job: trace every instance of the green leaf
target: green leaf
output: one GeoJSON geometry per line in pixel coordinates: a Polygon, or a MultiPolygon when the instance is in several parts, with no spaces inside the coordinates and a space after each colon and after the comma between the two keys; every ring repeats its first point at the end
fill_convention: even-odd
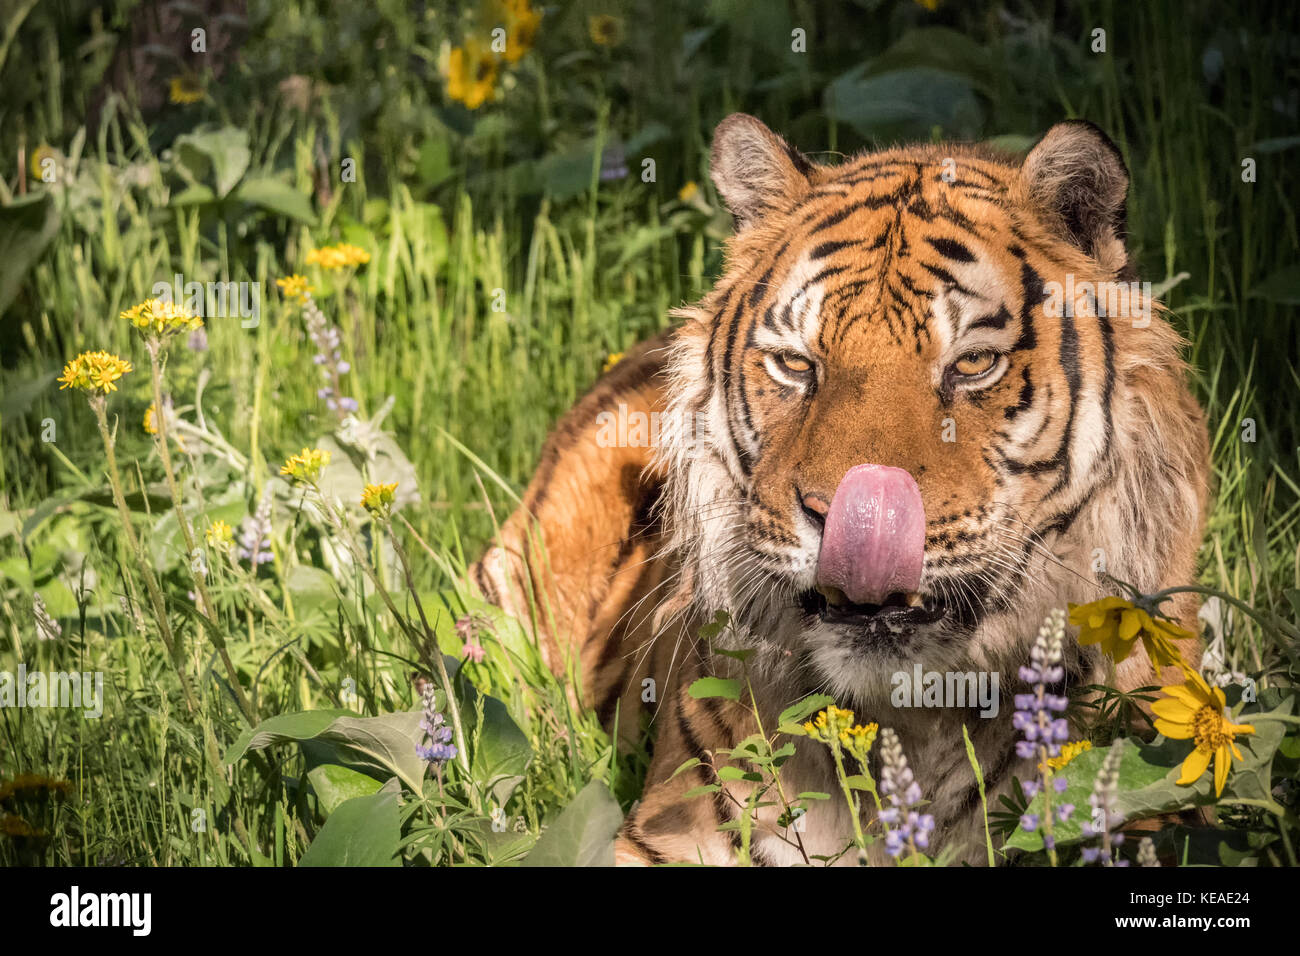
{"type": "Polygon", "coordinates": [[[985,786],[985,780],[966,726],[963,723],[963,736],[967,755],[976,780],[981,803],[984,826],[988,866],[992,867],[996,864],[989,826],[988,809],[985,786]]]}
{"type": "Polygon", "coordinates": [[[370,776],[336,764],[323,764],[310,770],[307,775],[320,803],[323,814],[329,816],[344,802],[353,798],[371,795],[381,788],[381,783],[370,776]]]}
{"type": "Polygon", "coordinates": [[[399,866],[398,850],[401,838],[400,812],[398,802],[399,786],[396,778],[391,778],[377,794],[358,796],[344,801],[335,809],[299,861],[299,866],[326,867],[352,867],[399,866]]]}
{"type": "Polygon", "coordinates": [[[454,681],[457,691],[458,703],[467,741],[471,749],[470,770],[473,777],[481,785],[490,789],[497,805],[503,807],[524,776],[534,753],[526,735],[513,721],[505,704],[496,698],[481,694],[470,684],[459,676],[454,681]],[[481,722],[478,714],[481,701],[481,722]]]}
{"type": "Polygon", "coordinates": [[[614,862],[614,840],[623,820],[622,811],[604,783],[598,780],[591,780],[543,834],[521,865],[555,867],[612,866],[614,862]]]}
{"type": "Polygon", "coordinates": [[[248,130],[235,127],[223,127],[218,129],[209,129],[181,135],[176,138],[173,148],[178,159],[196,185],[210,180],[217,198],[225,198],[247,171],[251,156],[248,130]]]}
{"type": "Polygon", "coordinates": [[[308,197],[280,180],[268,177],[250,177],[241,184],[231,197],[236,200],[252,203],[284,218],[292,219],[310,225],[315,225],[316,216],[308,197]]]}
{"type": "Polygon", "coordinates": [[[804,721],[814,713],[834,704],[834,698],[824,694],[813,694],[799,701],[782,711],[778,718],[778,724],[798,724],[804,721]]]}
{"type": "MultiPolygon", "coordinates": [[[[1089,822],[1088,802],[1099,768],[1110,750],[1120,750],[1119,782],[1115,808],[1125,822],[1216,802],[1213,785],[1213,766],[1191,785],[1178,786],[1182,764],[1193,746],[1190,740],[1172,740],[1159,736],[1149,745],[1126,738],[1117,741],[1108,748],[1094,748],[1075,757],[1059,774],[1068,781],[1065,794],[1053,794],[1053,807],[1072,803],[1077,809],[1068,821],[1054,821],[1053,835],[1059,847],[1082,841],[1081,825],[1089,822]]],[[[1235,738],[1244,759],[1234,762],[1222,798],[1266,799],[1270,790],[1269,770],[1273,755],[1285,733],[1286,725],[1280,721],[1262,720],[1255,723],[1256,733],[1235,738]]],[[[1006,847],[1032,851],[1042,849],[1042,832],[1027,833],[1018,828],[1006,842],[1006,847]]],[[[1029,805],[1028,813],[1042,815],[1045,795],[1039,793],[1029,805]]],[[[1289,713],[1293,698],[1287,698],[1273,713],[1289,713]]],[[[1242,713],[1236,722],[1251,724],[1251,713],[1242,713]]]]}
{"type": "Polygon", "coordinates": [[[0,317],[4,314],[15,298],[29,270],[40,257],[59,229],[60,217],[51,193],[40,190],[0,208],[0,317]]]}
{"type": "Polygon", "coordinates": [[[1252,287],[1248,295],[1283,305],[1300,305],[1300,265],[1291,265],[1283,268],[1252,287]]]}
{"type": "Polygon", "coordinates": [[[967,79],[957,74],[929,67],[913,67],[868,76],[865,67],[859,66],[840,77],[827,86],[824,98],[826,112],[835,119],[849,124],[864,136],[881,140],[895,138],[928,138],[932,129],[939,127],[947,137],[974,138],[982,125],[982,111],[967,79]]]}
{"type": "Polygon", "coordinates": [[[249,751],[287,742],[328,744],[352,756],[354,767],[370,773],[379,773],[384,778],[395,775],[414,792],[419,793],[426,767],[414,749],[424,736],[418,726],[421,718],[420,711],[394,713],[362,719],[342,710],[316,710],[280,715],[244,731],[225,754],[225,763],[232,764],[249,751]]]}
{"type": "Polygon", "coordinates": [[[696,679],[690,686],[688,692],[692,698],[698,699],[719,697],[738,702],[740,695],[740,684],[738,680],[709,677],[696,679]]]}

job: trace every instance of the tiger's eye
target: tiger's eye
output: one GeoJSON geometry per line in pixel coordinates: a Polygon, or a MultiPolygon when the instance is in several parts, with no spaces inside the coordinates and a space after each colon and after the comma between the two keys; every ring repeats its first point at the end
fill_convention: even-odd
{"type": "Polygon", "coordinates": [[[980,352],[970,352],[963,355],[954,363],[953,368],[959,375],[971,377],[982,375],[992,369],[998,358],[997,354],[991,351],[984,351],[980,352]]]}
{"type": "Polygon", "coordinates": [[[812,369],[812,362],[803,356],[793,352],[785,352],[777,354],[776,359],[783,371],[793,375],[805,375],[812,369]]]}

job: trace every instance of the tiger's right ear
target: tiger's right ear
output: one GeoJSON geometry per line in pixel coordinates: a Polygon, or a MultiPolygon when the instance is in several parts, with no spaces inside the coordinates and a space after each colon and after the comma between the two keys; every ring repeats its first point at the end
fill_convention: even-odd
{"type": "Polygon", "coordinates": [[[814,165],[755,117],[741,113],[734,113],[725,118],[716,128],[712,145],[710,169],[712,180],[735,219],[737,232],[747,228],[771,212],[789,210],[801,198],[811,185],[809,177],[814,165]]]}

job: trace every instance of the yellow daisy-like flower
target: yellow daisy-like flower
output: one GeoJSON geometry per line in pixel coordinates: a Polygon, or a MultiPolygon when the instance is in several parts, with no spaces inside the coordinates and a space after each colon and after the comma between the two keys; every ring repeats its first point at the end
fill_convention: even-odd
{"type": "Polygon", "coordinates": [[[142,424],[145,431],[151,435],[157,435],[158,431],[156,423],[156,408],[155,404],[151,403],[144,416],[142,424]]]}
{"type": "Polygon", "coordinates": [[[690,202],[698,196],[700,190],[698,184],[692,180],[683,185],[678,193],[678,199],[682,202],[690,202]]]}
{"type": "Polygon", "coordinates": [[[213,520],[205,531],[205,539],[209,547],[222,552],[229,551],[233,545],[234,535],[232,525],[222,520],[213,520]]]}
{"type": "Polygon", "coordinates": [[[193,77],[175,77],[170,80],[169,91],[169,99],[172,104],[187,105],[201,101],[206,96],[203,88],[193,77]]]}
{"type": "Polygon", "coordinates": [[[818,713],[814,719],[804,723],[803,728],[808,735],[828,743],[837,739],[853,726],[855,716],[853,711],[831,705],[824,710],[818,713]]]}
{"type": "Polygon", "coordinates": [[[1152,662],[1157,668],[1170,665],[1184,666],[1180,653],[1171,641],[1194,640],[1197,635],[1164,619],[1155,617],[1127,600],[1117,597],[1107,597],[1084,605],[1069,604],[1069,619],[1071,624],[1081,628],[1077,641],[1082,645],[1099,643],[1104,651],[1118,664],[1129,656],[1138,640],[1142,641],[1152,662]]]}
{"type": "Polygon", "coordinates": [[[304,448],[301,452],[290,457],[283,465],[280,470],[280,474],[291,478],[296,481],[306,483],[313,483],[317,481],[322,470],[330,461],[330,452],[318,449],[304,448]]]}
{"type": "MultiPolygon", "coordinates": [[[[277,285],[286,299],[295,300],[301,304],[314,290],[305,276],[297,274],[275,280],[277,285]]],[[[311,262],[311,253],[307,258],[311,262]]]]}
{"type": "Polygon", "coordinates": [[[105,395],[117,389],[116,381],[123,375],[134,370],[130,362],[105,351],[83,352],[67,364],[58,380],[62,383],[59,389],[74,388],[89,392],[97,392],[105,395]]]}
{"type": "Polygon", "coordinates": [[[840,733],[839,740],[844,749],[860,761],[865,763],[868,754],[875,741],[879,728],[877,723],[872,722],[865,725],[856,725],[845,730],[840,733]]]}
{"type": "Polygon", "coordinates": [[[191,313],[186,307],[162,298],[151,298],[121,312],[120,317],[126,319],[144,334],[164,336],[184,331],[189,332],[196,330],[203,325],[202,318],[191,313]]]}
{"type": "Polygon", "coordinates": [[[503,56],[507,63],[516,63],[533,47],[541,18],[541,13],[533,9],[529,0],[505,0],[504,4],[507,36],[506,41],[506,49],[503,56]]]}
{"type": "Polygon", "coordinates": [[[377,518],[383,518],[388,516],[395,501],[395,492],[398,482],[383,484],[368,483],[363,490],[360,501],[361,505],[373,516],[377,518]]]}
{"type": "Polygon", "coordinates": [[[452,48],[448,57],[444,78],[448,97],[461,103],[471,110],[476,110],[493,96],[498,73],[498,64],[494,57],[473,40],[469,40],[463,47],[452,48]]]}
{"type": "Polygon", "coordinates": [[[29,170],[33,178],[38,181],[44,181],[44,176],[46,160],[53,160],[57,167],[59,155],[51,146],[43,143],[32,152],[29,162],[29,170]]]}
{"type": "Polygon", "coordinates": [[[623,20],[608,14],[591,15],[588,19],[588,31],[592,42],[600,46],[609,47],[619,46],[623,39],[623,20]]]}
{"type": "Polygon", "coordinates": [[[1182,764],[1182,774],[1176,783],[1188,786],[1201,777],[1213,759],[1216,797],[1221,794],[1234,756],[1241,761],[1242,756],[1234,741],[1235,735],[1255,733],[1253,725],[1236,725],[1229,720],[1224,692],[1216,687],[1211,688],[1199,674],[1189,672],[1188,679],[1180,686],[1169,686],[1162,689],[1169,696],[1152,704],[1156,730],[1171,739],[1192,739],[1195,747],[1182,764]]]}
{"type": "MultiPolygon", "coordinates": [[[[1092,749],[1092,741],[1083,740],[1064,743],[1058,756],[1048,758],[1046,766],[1054,770],[1061,770],[1082,753],[1092,749]]],[[[1044,770],[1044,764],[1038,764],[1040,772],[1044,770]]]]}
{"type": "Polygon", "coordinates": [[[332,246],[327,246],[315,249],[308,253],[306,259],[307,265],[318,265],[328,270],[335,270],[364,264],[370,261],[370,254],[360,247],[347,243],[339,243],[332,246]]]}
{"type": "Polygon", "coordinates": [[[617,352],[609,355],[605,361],[603,366],[602,373],[606,373],[624,359],[625,352],[617,352]]]}

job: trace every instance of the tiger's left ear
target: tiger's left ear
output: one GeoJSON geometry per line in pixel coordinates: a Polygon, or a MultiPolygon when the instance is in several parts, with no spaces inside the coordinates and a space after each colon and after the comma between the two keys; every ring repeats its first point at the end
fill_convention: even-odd
{"type": "Polygon", "coordinates": [[[814,167],[806,158],[756,118],[747,114],[737,113],[728,116],[716,127],[711,151],[710,174],[718,190],[735,219],[738,233],[772,212],[791,209],[811,186],[809,175],[814,167]]]}
{"type": "Polygon", "coordinates": [[[1105,133],[1088,121],[1076,120],[1055,124],[1025,158],[1021,171],[1022,185],[1030,201],[1069,237],[1070,241],[1112,271],[1121,272],[1127,266],[1126,233],[1126,199],[1129,182],[1128,172],[1118,149],[1105,133]]]}

